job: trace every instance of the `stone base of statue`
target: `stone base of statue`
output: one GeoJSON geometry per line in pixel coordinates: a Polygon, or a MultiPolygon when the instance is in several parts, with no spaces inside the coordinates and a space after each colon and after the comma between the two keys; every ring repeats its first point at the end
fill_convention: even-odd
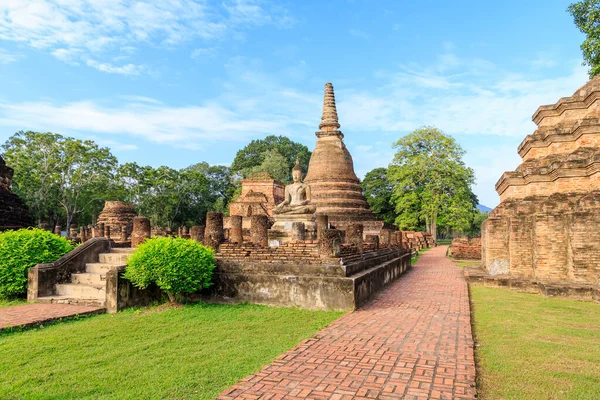
{"type": "Polygon", "coordinates": [[[274,224],[268,232],[268,240],[269,246],[273,247],[296,240],[316,240],[316,235],[317,227],[315,214],[275,214],[273,216],[274,224]],[[303,232],[298,229],[301,225],[297,223],[305,224],[303,232]]]}

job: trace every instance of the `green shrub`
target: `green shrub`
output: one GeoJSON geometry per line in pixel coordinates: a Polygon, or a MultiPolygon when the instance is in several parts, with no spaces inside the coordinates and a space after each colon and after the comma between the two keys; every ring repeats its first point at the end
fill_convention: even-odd
{"type": "Polygon", "coordinates": [[[27,289],[27,274],[30,268],[38,264],[53,262],[73,249],[74,245],[65,238],[57,236],[50,232],[40,229],[22,229],[14,231],[0,232],[0,298],[9,298],[25,294],[27,289]]]}
{"type": "Polygon", "coordinates": [[[215,266],[213,250],[193,240],[178,238],[155,238],[147,240],[137,248],[135,252],[129,257],[124,277],[131,281],[134,286],[141,288],[145,288],[153,282],[168,295],[171,302],[175,302],[176,296],[185,293],[191,293],[212,285],[211,279],[215,266]]]}

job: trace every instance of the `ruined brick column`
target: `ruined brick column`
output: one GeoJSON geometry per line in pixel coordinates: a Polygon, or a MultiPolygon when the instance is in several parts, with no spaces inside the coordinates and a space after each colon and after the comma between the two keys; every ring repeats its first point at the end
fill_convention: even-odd
{"type": "Polygon", "coordinates": [[[127,241],[127,231],[128,229],[126,225],[122,225],[121,227],[120,234],[120,241],[125,242],[127,241]]]}
{"type": "Polygon", "coordinates": [[[325,229],[321,231],[321,235],[319,239],[319,254],[323,257],[339,257],[341,252],[341,232],[336,229],[325,229]]]}
{"type": "Polygon", "coordinates": [[[232,215],[229,219],[230,223],[229,236],[229,242],[239,244],[243,243],[242,223],[243,221],[242,216],[238,215],[232,215]]]}
{"type": "Polygon", "coordinates": [[[346,229],[346,242],[357,249],[361,254],[363,251],[363,225],[355,223],[356,224],[349,224],[346,229]]]}
{"type": "Polygon", "coordinates": [[[383,246],[381,247],[386,247],[390,245],[391,239],[391,230],[386,228],[380,230],[380,244],[383,246]]]}
{"type": "Polygon", "coordinates": [[[366,235],[365,243],[367,243],[371,245],[373,245],[375,250],[379,249],[379,236],[377,235],[366,235]]]}
{"type": "Polygon", "coordinates": [[[105,225],[104,230],[104,236],[105,238],[110,239],[111,237],[111,230],[109,225],[105,225]]]}
{"type": "Polygon", "coordinates": [[[101,237],[105,237],[105,224],[103,223],[99,223],[97,227],[98,231],[98,235],[101,237]]]}
{"type": "Polygon", "coordinates": [[[252,215],[251,220],[251,242],[259,245],[265,248],[268,244],[268,217],[265,215],[252,215]]]}
{"type": "Polygon", "coordinates": [[[302,222],[293,222],[292,225],[292,239],[294,240],[301,241],[305,240],[305,224],[302,222]]]}
{"type": "Polygon", "coordinates": [[[84,243],[88,239],[86,234],[86,230],[85,227],[80,227],[79,231],[79,235],[81,243],[84,243]]]}
{"type": "Polygon", "coordinates": [[[147,217],[138,216],[134,217],[133,224],[133,229],[131,241],[131,246],[136,247],[150,237],[151,232],[150,221],[147,217]]]}
{"type": "Polygon", "coordinates": [[[325,229],[329,229],[329,227],[328,216],[323,214],[318,214],[317,217],[317,228],[316,239],[319,240],[321,231],[325,229]]]}
{"type": "Polygon", "coordinates": [[[182,229],[182,233],[181,237],[184,238],[189,239],[190,237],[189,232],[187,226],[183,226],[182,229]]]}
{"type": "Polygon", "coordinates": [[[55,235],[61,236],[61,226],[59,225],[55,225],[54,232],[55,235]]]}
{"type": "Polygon", "coordinates": [[[69,237],[72,238],[77,238],[77,231],[75,223],[70,225],[69,233],[69,237]]]}
{"type": "Polygon", "coordinates": [[[205,228],[204,226],[192,226],[190,229],[190,238],[198,242],[203,242],[204,238],[204,234],[205,228]]]}
{"type": "Polygon", "coordinates": [[[204,240],[204,244],[215,249],[222,243],[224,239],[223,224],[223,214],[220,212],[208,212],[206,218],[206,224],[204,240]]]}

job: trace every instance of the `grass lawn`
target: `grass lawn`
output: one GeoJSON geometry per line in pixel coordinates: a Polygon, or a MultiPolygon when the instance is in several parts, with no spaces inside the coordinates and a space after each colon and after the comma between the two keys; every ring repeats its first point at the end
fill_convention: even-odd
{"type": "Polygon", "coordinates": [[[158,307],[124,311],[116,314],[94,316],[28,331],[0,334],[0,357],[2,368],[0,375],[0,399],[40,398],[65,399],[95,398],[128,399],[184,398],[210,399],[242,378],[256,371],[279,355],[341,316],[343,313],[267,307],[254,305],[218,305],[196,304],[178,308],[162,309],[158,307]]]}
{"type": "Polygon", "coordinates": [[[476,340],[480,345],[477,349],[479,368],[478,391],[481,399],[600,399],[600,304],[561,299],[553,299],[534,294],[520,293],[501,288],[492,288],[471,285],[476,340]]]}
{"type": "Polygon", "coordinates": [[[26,304],[26,300],[24,299],[9,299],[11,300],[5,299],[0,299],[0,308],[9,307],[13,306],[26,304]]]}

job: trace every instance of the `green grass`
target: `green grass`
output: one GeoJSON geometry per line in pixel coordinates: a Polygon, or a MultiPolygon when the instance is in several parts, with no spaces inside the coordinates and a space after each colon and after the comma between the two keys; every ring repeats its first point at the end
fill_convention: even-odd
{"type": "Polygon", "coordinates": [[[501,288],[471,286],[471,296],[473,304],[475,334],[478,342],[477,357],[479,364],[478,390],[481,399],[600,399],[600,305],[589,302],[548,298],[534,294],[520,293],[501,288]]]}
{"type": "Polygon", "coordinates": [[[450,245],[452,241],[452,239],[439,239],[438,238],[437,243],[438,246],[443,245],[450,245]]]}
{"type": "Polygon", "coordinates": [[[159,307],[126,311],[115,314],[95,316],[54,325],[39,329],[0,335],[0,357],[2,368],[0,375],[0,399],[80,399],[84,398],[105,399],[152,399],[161,398],[212,399],[220,392],[247,375],[257,371],[276,357],[336,319],[344,313],[267,307],[254,305],[218,305],[196,304],[178,308],[163,309],[159,307]]]}
{"type": "Polygon", "coordinates": [[[26,300],[24,299],[1,299],[0,297],[0,308],[9,307],[13,306],[26,304],[26,300]]]}
{"type": "Polygon", "coordinates": [[[422,254],[430,249],[431,248],[426,248],[418,251],[417,254],[411,257],[411,266],[413,266],[418,260],[421,254],[422,254]]]}

